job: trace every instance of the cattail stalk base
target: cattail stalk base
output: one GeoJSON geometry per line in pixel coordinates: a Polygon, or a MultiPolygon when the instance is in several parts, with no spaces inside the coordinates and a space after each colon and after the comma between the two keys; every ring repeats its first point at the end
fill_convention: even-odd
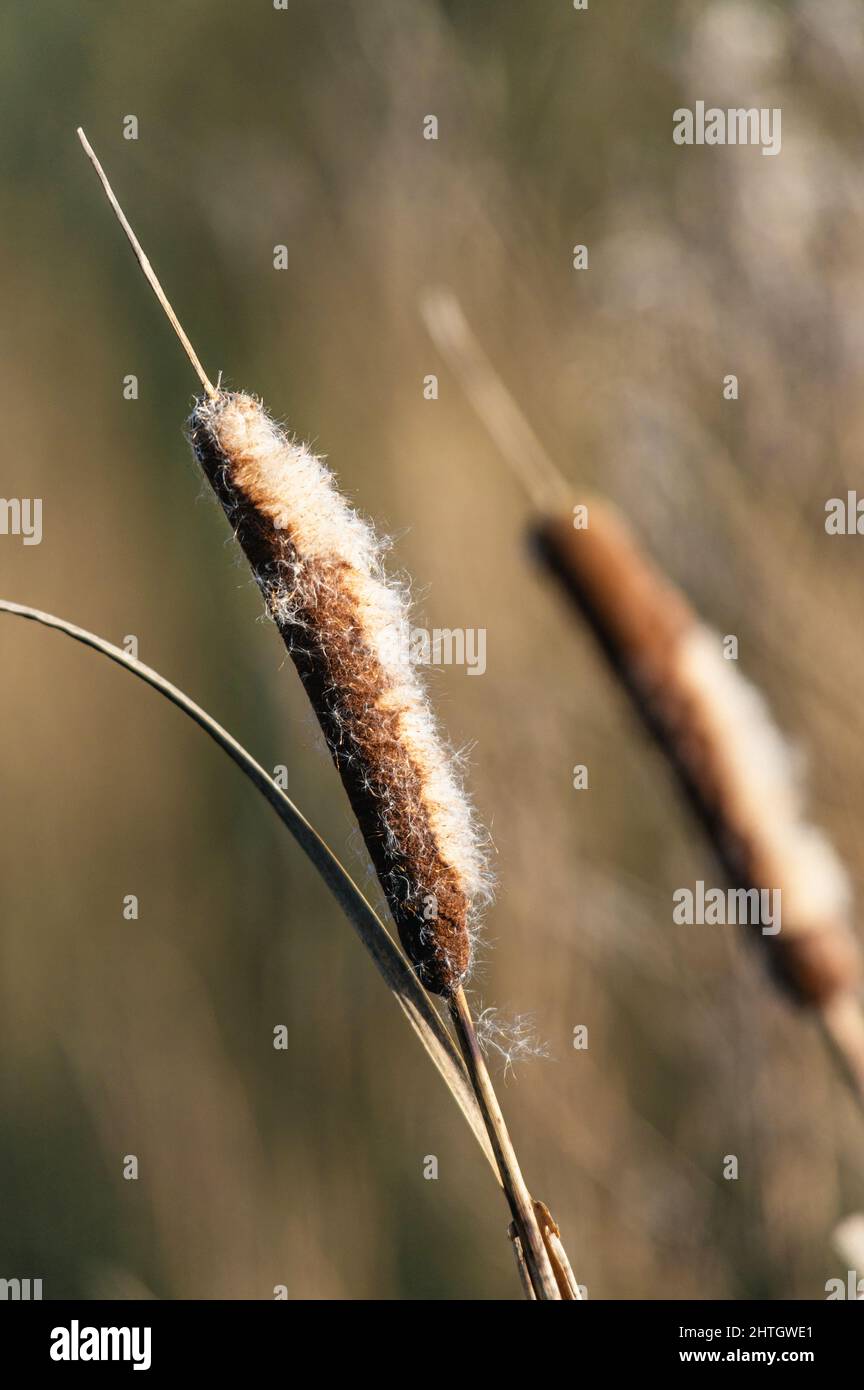
{"type": "Polygon", "coordinates": [[[541,1300],[561,1301],[562,1294],[555,1276],[531,1196],[525,1184],[476,1035],[464,991],[460,988],[455,991],[450,1001],[450,1012],[469,1075],[484,1117],[505,1192],[520,1241],[519,1249],[528,1269],[535,1297],[541,1300]]]}

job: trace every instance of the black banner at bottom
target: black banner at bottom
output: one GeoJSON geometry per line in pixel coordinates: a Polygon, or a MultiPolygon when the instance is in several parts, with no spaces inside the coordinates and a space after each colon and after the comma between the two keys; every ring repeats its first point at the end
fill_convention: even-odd
{"type": "MultiPolygon", "coordinates": [[[[428,1305],[417,1303],[230,1302],[112,1302],[7,1302],[0,1305],[4,1365],[64,1376],[95,1376],[102,1368],[157,1377],[162,1373],[227,1374],[249,1370],[250,1362],[292,1365],[286,1358],[301,1349],[323,1355],[329,1374],[339,1365],[340,1351],[354,1366],[368,1355],[378,1336],[384,1357],[394,1335],[431,1353],[428,1305]]],[[[561,1336],[561,1352],[602,1370],[665,1370],[718,1366],[760,1365],[768,1370],[800,1365],[823,1375],[858,1362],[864,1324],[864,1309],[841,1302],[588,1302],[545,1310],[533,1303],[436,1303],[435,1325],[441,1333],[446,1307],[447,1344],[477,1341],[485,1356],[499,1346],[509,1357],[525,1338],[542,1331],[543,1361],[561,1336]]]]}

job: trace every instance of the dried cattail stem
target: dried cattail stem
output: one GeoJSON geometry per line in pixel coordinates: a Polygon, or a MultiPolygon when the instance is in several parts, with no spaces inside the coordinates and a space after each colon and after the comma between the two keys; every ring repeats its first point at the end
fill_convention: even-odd
{"type": "Polygon", "coordinates": [[[478,1042],[464,991],[459,987],[450,998],[450,1013],[472,1083],[486,1123],[519,1239],[517,1264],[520,1254],[526,1265],[535,1296],[540,1300],[557,1301],[573,1295],[563,1294],[556,1277],[538,1217],[538,1206],[544,1213],[547,1209],[534,1201],[527,1189],[478,1042]]]}
{"type": "Polygon", "coordinates": [[[513,1247],[517,1266],[517,1270],[525,1298],[529,1301],[537,1301],[523,1249],[516,1223],[511,1221],[508,1232],[513,1247]]]}
{"type": "Polygon", "coordinates": [[[200,400],[190,422],[194,450],[227,515],[312,703],[371,855],[409,958],[427,989],[450,999],[452,1017],[521,1240],[533,1288],[540,1299],[560,1298],[548,1253],[481,1055],[461,983],[471,964],[471,941],[478,905],[488,893],[484,859],[468,803],[452,773],[452,757],[441,744],[426,699],[400,639],[405,623],[406,595],[383,577],[380,543],[337,491],[333,477],[320,460],[282,433],[257,401],[243,394],[222,393],[214,400],[200,400]]]}
{"type": "MultiPolygon", "coordinates": [[[[582,1294],[560,1237],[560,1230],[545,1205],[534,1199],[534,1210],[562,1301],[582,1301],[582,1294]]],[[[508,1232],[513,1246],[519,1275],[526,1297],[532,1301],[535,1297],[521,1239],[515,1222],[511,1222],[508,1232]]]]}
{"type": "Polygon", "coordinates": [[[562,1241],[560,1230],[550,1211],[542,1201],[535,1199],[533,1204],[535,1213],[559,1289],[563,1300],[574,1301],[582,1301],[582,1294],[562,1241]]]}
{"type": "Polygon", "coordinates": [[[198,402],[190,423],[193,447],[230,520],[307,690],[356,815],[410,959],[427,989],[446,997],[497,1166],[517,1226],[530,1288],[536,1299],[560,1299],[559,1283],[533,1201],[528,1193],[485,1064],[461,983],[470,967],[475,911],[490,895],[484,849],[467,800],[454,775],[455,756],[444,748],[407,650],[407,596],[383,575],[381,543],[338,493],[332,476],[318,458],[286,436],[252,397],[215,388],[206,375],[82,130],[77,132],[143,270],[203,384],[207,396],[198,402]]]}
{"type": "Polygon", "coordinates": [[[787,748],[758,692],[722,657],[721,638],[704,627],[682,595],[639,548],[627,524],[609,505],[593,499],[588,506],[588,525],[577,530],[568,516],[545,520],[536,529],[537,548],[544,562],[587,619],[641,715],[671,761],[695,811],[708,830],[731,881],[747,888],[780,888],[782,897],[782,929],[775,935],[760,935],[775,973],[798,1002],[820,1007],[860,986],[860,952],[848,920],[849,898],[846,877],[824,835],[803,820],[787,748]]]}
{"type": "Polygon", "coordinates": [[[406,598],[402,589],[384,578],[380,546],[371,529],[338,493],[330,470],[303,446],[290,440],[249,395],[224,392],[199,402],[191,419],[191,439],[197,456],[225,510],[312,703],[353,808],[407,952],[426,988],[448,997],[469,971],[478,907],[488,896],[488,883],[481,843],[468,802],[452,771],[453,755],[444,747],[403,638],[406,628],[406,598]]]}

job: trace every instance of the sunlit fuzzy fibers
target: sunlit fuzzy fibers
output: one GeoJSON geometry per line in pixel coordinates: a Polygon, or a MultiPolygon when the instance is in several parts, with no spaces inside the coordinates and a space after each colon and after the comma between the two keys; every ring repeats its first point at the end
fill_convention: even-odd
{"type": "Polygon", "coordinates": [[[485,1055],[493,1055],[503,1062],[504,1074],[513,1073],[519,1064],[536,1059],[546,1059],[550,1056],[548,1044],[542,1041],[538,1036],[533,1015],[522,1013],[507,1017],[494,1007],[488,1006],[480,1009],[475,1021],[477,1039],[485,1055]]]}
{"type": "Polygon", "coordinates": [[[760,692],[722,655],[722,637],[699,623],[689,632],[677,651],[675,667],[682,688],[698,705],[703,739],[724,754],[718,771],[728,820],[739,836],[757,847],[762,881],[782,888],[784,930],[814,930],[827,921],[845,918],[851,908],[851,891],[848,876],[826,835],[804,818],[801,784],[794,752],[775,724],[760,692]]]}
{"type": "Polygon", "coordinates": [[[198,457],[222,503],[309,694],[358,820],[407,952],[428,989],[449,995],[469,971],[479,912],[491,895],[485,843],[460,780],[458,758],[442,739],[418,674],[399,638],[407,626],[407,588],[386,578],[382,561],[385,544],[338,492],[332,473],[305,446],[290,439],[250,395],[224,392],[198,403],[191,419],[191,439],[198,457]]]}

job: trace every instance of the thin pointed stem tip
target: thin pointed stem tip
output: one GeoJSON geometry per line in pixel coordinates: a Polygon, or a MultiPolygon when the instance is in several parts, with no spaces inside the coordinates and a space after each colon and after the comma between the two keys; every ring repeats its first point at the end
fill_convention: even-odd
{"type": "Polygon", "coordinates": [[[216,399],[219,393],[208,377],[188,337],[182,327],[155,273],[117,199],[106,175],[82,128],[78,126],[77,134],[83,148],[94,168],[106,195],[132,247],[134,253],[145,276],[171,324],[206,392],[210,399],[216,399]]]}

